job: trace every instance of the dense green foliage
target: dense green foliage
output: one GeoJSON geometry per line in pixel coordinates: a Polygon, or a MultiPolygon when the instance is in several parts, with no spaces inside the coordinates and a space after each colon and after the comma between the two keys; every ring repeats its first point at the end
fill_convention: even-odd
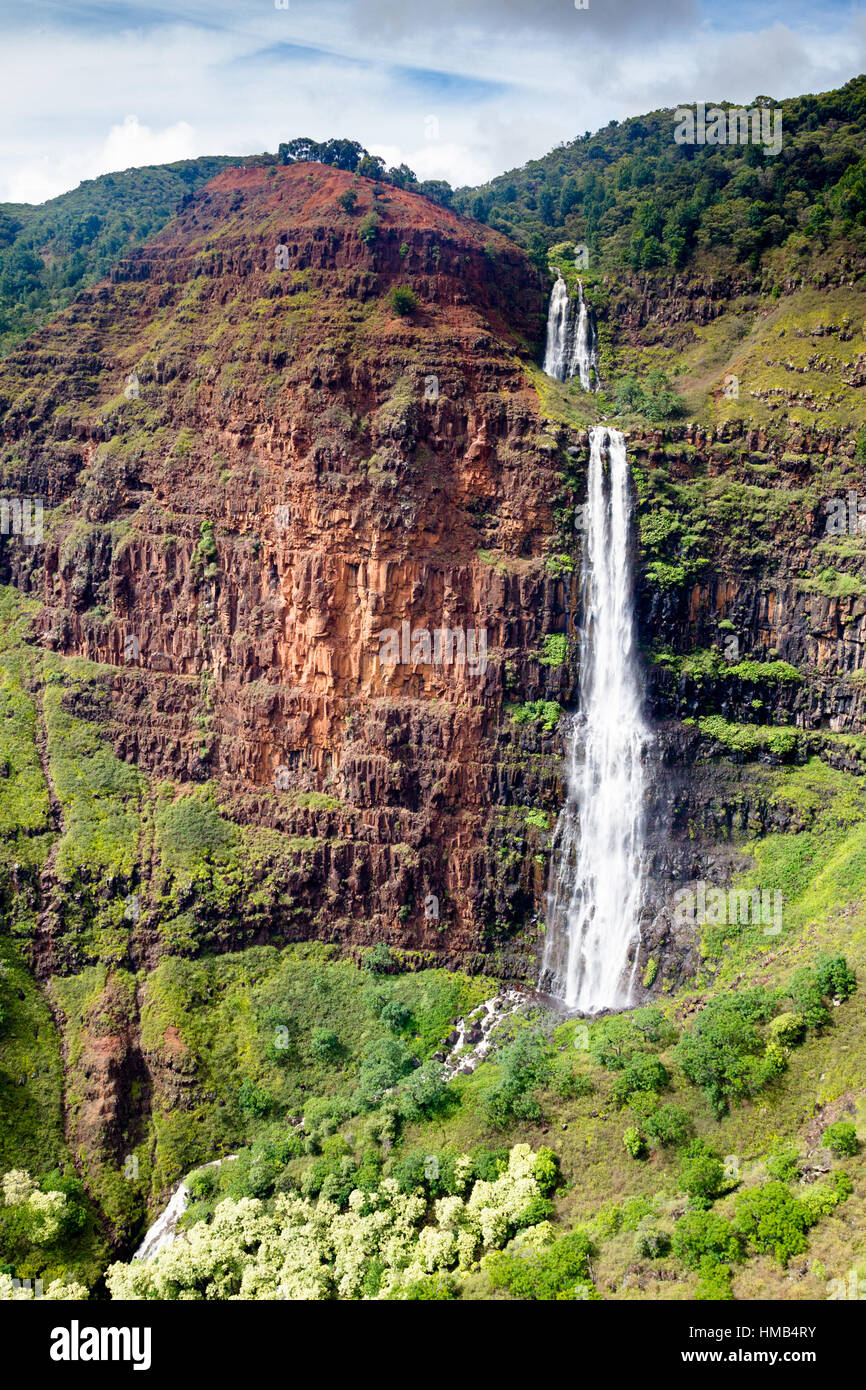
{"type": "Polygon", "coordinates": [[[460,188],[455,195],[455,206],[534,250],[544,264],[547,249],[565,240],[588,245],[592,268],[615,266],[644,270],[683,267],[692,260],[716,256],[732,267],[747,262],[755,268],[780,245],[797,256],[824,245],[835,235],[862,238],[866,221],[866,134],[866,77],[855,78],[840,90],[771,103],[782,111],[783,145],[779,155],[767,154],[760,144],[707,146],[674,143],[674,111],[662,110],[609,125],[595,134],[588,132],[478,189],[460,188]]]}
{"type": "Polygon", "coordinates": [[[159,231],[174,213],[179,203],[226,167],[253,162],[244,158],[221,156],[179,161],[171,164],[117,172],[81,183],[77,188],[39,206],[0,204],[0,356],[67,304],[81,290],[103,276],[120,257],[159,231]]]}

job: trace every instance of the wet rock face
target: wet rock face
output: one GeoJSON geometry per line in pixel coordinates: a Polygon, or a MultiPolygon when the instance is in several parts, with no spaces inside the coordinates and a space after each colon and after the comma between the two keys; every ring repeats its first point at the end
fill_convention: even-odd
{"type": "Polygon", "coordinates": [[[66,698],[107,730],[116,753],[156,777],[183,783],[215,779],[233,817],[314,842],[287,886],[299,910],[273,930],[364,944],[385,938],[456,962],[532,912],[540,875],[531,855],[507,874],[501,869],[499,806],[559,803],[553,739],[514,729],[502,717],[504,703],[569,697],[572,675],[534,662],[543,632],[565,630],[572,583],[544,566],[555,539],[561,450],[576,441],[550,435],[519,358],[533,352],[544,323],[545,287],[524,254],[501,237],[419,197],[317,165],[225,171],[183,209],[174,223],[0,367],[5,488],[45,500],[45,537],[41,546],[2,545],[2,576],[42,601],[33,629],[41,646],[105,665],[97,710],[84,690],[66,698]],[[414,634],[444,629],[470,644],[470,660],[435,663],[413,654],[414,634]],[[389,294],[411,284],[418,306],[401,317],[389,294]],[[382,633],[396,633],[398,661],[383,662],[382,633]],[[333,805],[299,804],[297,792],[326,792],[333,805]],[[438,918],[422,910],[429,893],[441,903],[438,918]],[[338,201],[352,187],[358,197],[351,213],[338,201]]]}

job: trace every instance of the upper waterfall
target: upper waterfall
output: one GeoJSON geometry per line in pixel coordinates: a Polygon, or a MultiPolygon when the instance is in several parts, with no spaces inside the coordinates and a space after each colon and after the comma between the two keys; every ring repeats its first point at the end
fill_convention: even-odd
{"type": "Polygon", "coordinates": [[[556,828],[548,897],[547,926],[540,984],[543,990],[563,999],[568,1006],[589,1013],[630,1004],[640,936],[638,922],[642,894],[643,758],[649,736],[643,720],[633,609],[630,476],[623,434],[601,426],[591,429],[583,560],[583,598],[579,708],[570,725],[567,797],[556,828]]]}
{"type": "Polygon", "coordinates": [[[585,301],[582,282],[578,280],[577,301],[571,302],[564,277],[558,275],[551,292],[549,307],[543,368],[544,372],[562,382],[577,375],[584,390],[598,390],[600,386],[596,329],[593,315],[585,301]]]}

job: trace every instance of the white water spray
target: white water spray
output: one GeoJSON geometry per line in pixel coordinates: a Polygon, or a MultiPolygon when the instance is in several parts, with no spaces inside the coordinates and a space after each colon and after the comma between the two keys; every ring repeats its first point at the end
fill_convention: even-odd
{"type": "Polygon", "coordinates": [[[582,282],[578,281],[578,298],[574,304],[570,301],[565,280],[559,275],[551,291],[543,368],[544,372],[562,382],[577,375],[584,390],[598,390],[600,385],[597,344],[594,322],[584,298],[582,282]]]}
{"type": "Polygon", "coordinates": [[[570,732],[567,798],[556,829],[548,899],[546,936],[540,987],[585,1014],[631,1004],[640,937],[638,921],[642,895],[643,757],[650,736],[643,720],[635,645],[630,548],[631,498],[624,436],[614,430],[596,426],[591,432],[583,568],[583,618],[579,712],[573,717],[570,732]]]}

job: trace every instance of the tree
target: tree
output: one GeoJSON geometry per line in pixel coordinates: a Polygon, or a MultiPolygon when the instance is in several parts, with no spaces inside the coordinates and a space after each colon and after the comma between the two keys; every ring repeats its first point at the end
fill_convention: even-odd
{"type": "Polygon", "coordinates": [[[545,187],[542,191],[539,200],[539,211],[542,221],[547,225],[552,226],[554,222],[555,200],[553,192],[549,187],[545,187]]]}
{"type": "Polygon", "coordinates": [[[689,1269],[700,1269],[704,1263],[717,1264],[736,1262],[742,1258],[743,1250],[742,1238],[732,1224],[712,1211],[698,1210],[686,1213],[674,1226],[672,1241],[673,1252],[689,1269]]]}
{"type": "Polygon", "coordinates": [[[448,1093],[444,1069],[441,1063],[429,1059],[410,1074],[404,1086],[400,1091],[397,1097],[401,1116],[405,1121],[414,1122],[423,1117],[428,1117],[442,1106],[448,1093]]]}
{"type": "Polygon", "coordinates": [[[379,1103],[383,1095],[413,1068],[413,1058],[405,1042],[393,1036],[375,1041],[364,1053],[359,1072],[358,1085],[352,1101],[358,1110],[372,1109],[379,1103]]]}
{"type": "Polygon", "coordinates": [[[367,152],[359,142],[345,139],[330,139],[320,146],[317,156],[323,163],[355,173],[362,158],[366,156],[367,152]]]}
{"type": "Polygon", "coordinates": [[[400,188],[405,189],[414,187],[417,183],[417,178],[415,174],[404,162],[399,165],[388,170],[387,177],[388,181],[393,185],[400,188]]]}
{"type": "Polygon", "coordinates": [[[287,142],[281,143],[278,148],[278,153],[283,164],[291,163],[297,161],[302,162],[315,161],[320,158],[321,145],[308,137],[299,137],[287,142]]]}
{"type": "Polygon", "coordinates": [[[317,1060],[329,1062],[338,1055],[341,1049],[339,1038],[334,1031],[325,1027],[317,1027],[312,1032],[310,1044],[310,1051],[317,1060]]]}
{"type": "Polygon", "coordinates": [[[694,1206],[703,1209],[708,1208],[724,1187],[725,1175],[724,1165],[718,1153],[701,1140],[695,1140],[685,1151],[681,1161],[681,1184],[694,1206]]]}
{"type": "Polygon", "coordinates": [[[358,164],[356,173],[361,176],[373,179],[383,179],[385,172],[385,165],[384,161],[381,157],[368,154],[365,154],[358,164]]]}
{"type": "Polygon", "coordinates": [[[675,1104],[668,1104],[661,1107],[646,1119],[645,1128],[649,1137],[663,1147],[680,1145],[687,1139],[691,1128],[691,1121],[686,1111],[675,1104]]]}
{"type": "Polygon", "coordinates": [[[701,1088],[719,1117],[727,1112],[730,1102],[752,1095],[785,1067],[784,1055],[779,1052],[768,1052],[761,1034],[756,1026],[756,1020],[765,1021],[775,1005],[765,990],[746,990],[735,996],[724,995],[710,1001],[697,1017],[690,1031],[682,1035],[676,1049],[676,1057],[688,1079],[701,1088]]]}
{"type": "Polygon", "coordinates": [[[450,208],[453,202],[453,190],[450,184],[444,180],[426,180],[418,185],[416,192],[441,205],[450,208]]]}
{"type": "Polygon", "coordinates": [[[645,1052],[634,1053],[628,1061],[615,1082],[612,1091],[613,1103],[623,1106],[633,1092],[652,1092],[657,1093],[665,1089],[670,1079],[668,1071],[655,1055],[645,1052]]]}
{"type": "Polygon", "coordinates": [[[494,1290],[503,1289],[519,1300],[548,1301],[571,1297],[598,1298],[590,1283],[588,1260],[593,1251],[591,1240],[582,1230],[578,1229],[563,1237],[532,1260],[506,1252],[493,1254],[486,1259],[484,1266],[494,1290]]]}
{"type": "Polygon", "coordinates": [[[412,1021],[412,1014],[407,1006],[396,1000],[390,1000],[384,1005],[380,1014],[380,1019],[391,1032],[399,1032],[407,1028],[412,1021]]]}
{"type": "Polygon", "coordinates": [[[521,1032],[514,1041],[502,1049],[497,1058],[500,1068],[499,1080],[487,1097],[486,1108],[488,1122],[495,1126],[503,1126],[514,1116],[523,1119],[537,1119],[541,1113],[540,1107],[532,1092],[533,1088],[547,1083],[551,1073],[548,1045],[543,1035],[535,1029],[521,1032]]]}
{"type": "Polygon", "coordinates": [[[590,1039],[590,1053],[598,1064],[609,1070],[622,1070],[633,1055],[645,1049],[648,1043],[659,1043],[663,1038],[664,1020],[661,1010],[656,1006],[647,1006],[627,1013],[611,1016],[593,1027],[590,1039]]]}
{"type": "Polygon", "coordinates": [[[760,1253],[773,1254],[784,1267],[793,1255],[801,1254],[807,1249],[806,1232],[810,1223],[807,1209],[782,1182],[772,1181],[759,1188],[743,1192],[737,1199],[732,1223],[735,1230],[760,1253]]]}

